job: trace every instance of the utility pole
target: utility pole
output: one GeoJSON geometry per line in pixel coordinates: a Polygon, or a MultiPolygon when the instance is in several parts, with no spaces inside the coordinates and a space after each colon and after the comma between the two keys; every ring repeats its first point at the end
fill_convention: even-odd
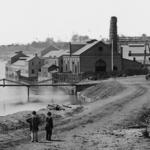
{"type": "Polygon", "coordinates": [[[113,59],[113,38],[112,40],[111,43],[112,41],[111,46],[111,71],[113,71],[113,65],[114,67],[113,62],[114,64],[113,59]]]}
{"type": "Polygon", "coordinates": [[[146,45],[147,45],[145,41],[145,45],[144,54],[144,62],[143,63],[145,69],[146,59],[146,45]]]}
{"type": "Polygon", "coordinates": [[[69,71],[72,71],[72,67],[71,64],[72,66],[71,62],[72,50],[71,46],[71,42],[69,42],[70,53],[69,62],[69,71]]]}

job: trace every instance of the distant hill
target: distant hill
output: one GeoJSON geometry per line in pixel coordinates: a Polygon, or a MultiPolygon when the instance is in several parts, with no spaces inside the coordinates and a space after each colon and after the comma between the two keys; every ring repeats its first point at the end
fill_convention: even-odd
{"type": "Polygon", "coordinates": [[[11,57],[9,56],[13,54],[17,51],[22,51],[27,54],[33,54],[38,53],[42,50],[50,46],[51,45],[53,45],[60,49],[69,49],[69,43],[65,42],[55,42],[51,43],[41,42],[32,42],[31,44],[21,45],[17,44],[5,45],[1,45],[0,48],[0,59],[5,60],[7,60],[11,57]]]}
{"type": "Polygon", "coordinates": [[[15,53],[17,51],[22,51],[27,54],[32,54],[37,53],[41,50],[43,49],[41,48],[35,48],[30,45],[8,45],[4,46],[0,46],[0,59],[4,60],[8,60],[10,56],[11,55],[15,53]]]}
{"type": "MultiPolygon", "coordinates": [[[[26,44],[18,44],[2,45],[0,47],[0,59],[7,60],[10,56],[12,54],[17,51],[22,51],[27,54],[33,54],[38,53],[42,50],[49,47],[51,45],[52,45],[58,48],[59,49],[69,49],[69,44],[68,42],[60,41],[55,42],[53,38],[49,38],[49,37],[44,41],[33,41],[32,43],[26,44]]],[[[90,39],[87,35],[80,35],[76,34],[72,36],[71,41],[72,42],[84,42],[90,39]]]]}

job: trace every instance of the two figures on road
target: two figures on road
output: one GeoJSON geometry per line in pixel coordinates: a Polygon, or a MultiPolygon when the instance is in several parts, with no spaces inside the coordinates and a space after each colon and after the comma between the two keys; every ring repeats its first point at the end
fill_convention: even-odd
{"type": "MultiPolygon", "coordinates": [[[[31,137],[32,142],[38,142],[38,132],[40,123],[41,123],[40,119],[36,113],[36,111],[34,111],[33,110],[32,115],[31,117],[27,119],[27,121],[29,124],[30,125],[31,137]]],[[[49,112],[47,113],[46,122],[45,128],[46,132],[46,140],[50,141],[51,140],[53,125],[53,121],[52,117],[51,112],[49,112]]]]}

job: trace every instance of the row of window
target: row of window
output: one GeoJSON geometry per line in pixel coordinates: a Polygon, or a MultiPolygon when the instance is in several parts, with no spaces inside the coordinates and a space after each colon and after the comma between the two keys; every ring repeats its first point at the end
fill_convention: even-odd
{"type": "MultiPolygon", "coordinates": [[[[35,70],[33,68],[31,71],[32,74],[35,74],[35,70]]],[[[40,72],[41,72],[41,69],[37,70],[40,72]]]]}

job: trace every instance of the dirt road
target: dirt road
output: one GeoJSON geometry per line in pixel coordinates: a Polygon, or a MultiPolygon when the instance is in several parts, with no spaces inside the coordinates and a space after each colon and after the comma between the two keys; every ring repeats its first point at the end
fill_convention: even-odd
{"type": "Polygon", "coordinates": [[[133,129],[128,127],[136,126],[138,116],[142,112],[145,107],[150,109],[150,82],[147,82],[144,78],[144,76],[136,76],[138,77],[133,77],[110,79],[114,82],[118,82],[126,88],[121,92],[120,92],[115,95],[104,98],[91,103],[84,104],[77,112],[73,112],[69,114],[55,127],[53,137],[53,141],[49,142],[45,141],[45,131],[40,131],[40,143],[32,143],[24,137],[27,133],[22,135],[18,134],[18,138],[21,137],[20,140],[11,139],[7,144],[7,145],[0,142],[1,149],[20,150],[82,150],[142,150],[149,149],[150,145],[150,139],[143,138],[142,131],[143,129],[133,129]]]}

